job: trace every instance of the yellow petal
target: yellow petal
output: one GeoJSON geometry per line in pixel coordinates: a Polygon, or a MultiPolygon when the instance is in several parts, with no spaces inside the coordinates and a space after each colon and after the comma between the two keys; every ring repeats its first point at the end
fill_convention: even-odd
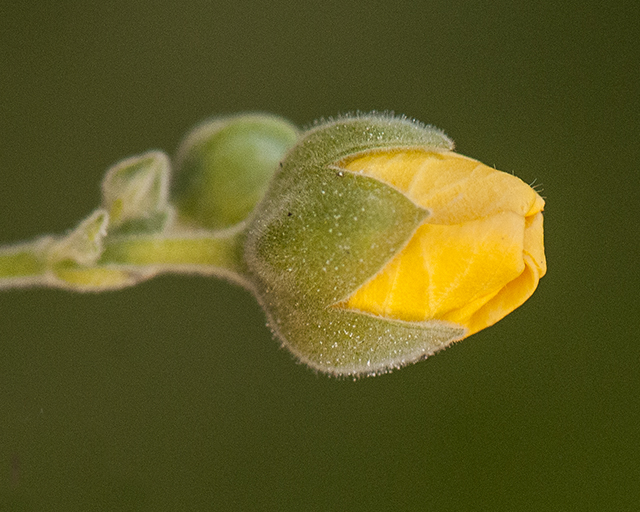
{"type": "Polygon", "coordinates": [[[429,210],[431,214],[404,248],[377,274],[350,297],[336,306],[366,312],[370,314],[407,321],[444,320],[464,326],[470,335],[497,322],[529,298],[546,270],[543,239],[543,199],[530,187],[516,177],[452,152],[437,153],[420,150],[371,153],[348,158],[338,164],[345,169],[379,179],[404,193],[417,204],[429,210]]]}
{"type": "Polygon", "coordinates": [[[422,224],[406,247],[370,281],[357,290],[343,305],[348,308],[365,311],[377,315],[409,321],[422,321],[432,319],[445,319],[459,323],[470,315],[469,306],[475,312],[507,283],[520,275],[524,268],[523,257],[523,242],[524,218],[510,212],[504,212],[494,216],[460,225],[451,226],[422,224]],[[463,312],[450,318],[444,318],[453,311],[463,312]]]}
{"type": "Polygon", "coordinates": [[[361,173],[380,180],[405,193],[413,202],[432,211],[428,222],[432,224],[458,224],[504,211],[510,211],[523,215],[529,215],[542,209],[544,202],[536,192],[519,178],[492,168],[470,158],[451,152],[437,153],[420,150],[406,150],[397,152],[371,153],[343,160],[339,165],[351,171],[361,173]]]}
{"type": "Polygon", "coordinates": [[[546,260],[544,252],[543,229],[543,215],[540,211],[533,215],[525,218],[524,253],[530,256],[533,264],[537,267],[539,277],[545,276],[546,270],[546,260]]]}
{"type": "MultiPolygon", "coordinates": [[[[499,293],[474,313],[461,321],[468,329],[467,336],[475,333],[483,329],[492,325],[503,318],[521,305],[532,295],[536,288],[540,277],[534,264],[529,256],[525,255],[524,259],[525,263],[525,269],[519,277],[506,284],[499,292],[499,293]]],[[[454,318],[443,318],[444,320],[455,321],[454,318]]]]}

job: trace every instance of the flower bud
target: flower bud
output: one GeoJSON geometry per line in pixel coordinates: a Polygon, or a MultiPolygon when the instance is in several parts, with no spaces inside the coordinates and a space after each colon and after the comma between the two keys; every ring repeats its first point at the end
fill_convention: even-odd
{"type": "Polygon", "coordinates": [[[377,374],[417,361],[496,322],[524,302],[533,292],[546,269],[542,236],[542,198],[517,178],[452,152],[453,144],[441,131],[406,120],[385,116],[368,115],[327,122],[306,133],[286,157],[251,221],[245,245],[245,259],[257,298],[264,307],[272,330],[295,356],[315,369],[339,375],[377,374]]]}
{"type": "Polygon", "coordinates": [[[109,214],[109,234],[151,233],[161,231],[170,221],[172,210],[168,203],[168,191],[170,167],[169,159],[164,153],[157,151],[152,151],[142,155],[129,158],[117,164],[107,171],[102,184],[102,206],[109,214]]]}
{"type": "Polygon", "coordinates": [[[297,140],[297,129],[287,121],[275,116],[257,115],[242,115],[209,121],[203,124],[188,135],[178,151],[176,159],[176,175],[172,190],[172,200],[177,207],[180,220],[195,227],[211,229],[223,229],[234,225],[245,219],[262,197],[279,162],[297,140]]]}

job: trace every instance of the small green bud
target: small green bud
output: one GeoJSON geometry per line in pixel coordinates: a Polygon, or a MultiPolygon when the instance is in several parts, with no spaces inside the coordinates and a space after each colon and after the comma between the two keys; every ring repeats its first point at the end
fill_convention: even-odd
{"type": "Polygon", "coordinates": [[[320,125],[303,136],[287,156],[250,223],[245,248],[245,258],[253,283],[256,296],[266,311],[272,330],[301,361],[318,370],[339,375],[375,374],[413,362],[434,352],[463,335],[464,330],[445,321],[405,322],[342,308],[340,304],[385,266],[406,244],[429,213],[397,190],[379,180],[346,170],[339,165],[339,159],[358,153],[395,148],[425,147],[435,151],[448,150],[452,144],[441,132],[406,120],[385,116],[368,115],[341,119],[320,125]]]}
{"type": "Polygon", "coordinates": [[[230,227],[244,220],[263,196],[278,164],[297,139],[297,129],[287,121],[276,116],[255,114],[237,116],[209,121],[200,126],[187,136],[178,151],[176,159],[176,174],[172,189],[172,199],[177,208],[180,220],[200,228],[219,229],[230,227]]]}
{"type": "Polygon", "coordinates": [[[102,185],[103,200],[102,205],[105,210],[109,212],[110,223],[109,228],[110,234],[147,233],[161,231],[168,222],[171,215],[171,209],[168,203],[168,194],[170,165],[168,157],[164,153],[157,151],[152,151],[145,154],[127,159],[117,164],[107,172],[102,185]]]}

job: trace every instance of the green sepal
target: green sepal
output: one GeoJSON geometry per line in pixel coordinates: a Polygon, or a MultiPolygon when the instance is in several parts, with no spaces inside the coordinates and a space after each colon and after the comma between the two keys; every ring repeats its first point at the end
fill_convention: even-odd
{"type": "Polygon", "coordinates": [[[464,337],[466,331],[459,326],[441,321],[419,322],[405,322],[378,317],[363,313],[331,307],[325,308],[317,307],[308,302],[293,301],[290,296],[275,300],[268,296],[260,299],[267,312],[269,326],[286,347],[301,361],[315,370],[339,376],[377,375],[414,363],[431,355],[464,337]]]}
{"type": "Polygon", "coordinates": [[[304,134],[304,136],[287,156],[287,161],[290,165],[298,168],[318,165],[323,166],[332,164],[346,156],[362,152],[394,148],[420,148],[435,151],[451,151],[454,147],[453,141],[437,128],[403,117],[396,117],[386,114],[369,113],[342,117],[321,122],[304,134]]]}
{"type": "Polygon", "coordinates": [[[109,212],[110,222],[109,230],[111,235],[116,234],[120,235],[138,233],[152,233],[162,231],[171,219],[172,210],[168,203],[170,165],[168,157],[164,153],[157,151],[152,151],[142,155],[130,158],[118,163],[107,172],[102,185],[102,207],[109,212]]]}
{"type": "Polygon", "coordinates": [[[186,137],[176,156],[176,173],[172,187],[172,201],[176,206],[179,218],[183,222],[199,228],[214,229],[225,229],[245,220],[263,196],[280,161],[297,140],[298,131],[291,123],[277,116],[262,114],[246,114],[204,122],[186,137]]]}
{"type": "Polygon", "coordinates": [[[245,247],[245,259],[266,292],[277,296],[292,295],[300,301],[312,300],[318,307],[327,307],[346,298],[383,267],[406,243],[419,225],[428,215],[427,211],[416,205],[399,192],[378,180],[342,170],[317,167],[303,173],[285,172],[278,175],[277,193],[269,194],[251,225],[245,247]]]}

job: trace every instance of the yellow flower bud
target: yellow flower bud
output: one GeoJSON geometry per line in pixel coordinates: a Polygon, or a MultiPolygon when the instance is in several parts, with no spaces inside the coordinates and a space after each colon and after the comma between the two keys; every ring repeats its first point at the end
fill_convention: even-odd
{"type": "Polygon", "coordinates": [[[489,167],[475,160],[450,152],[438,153],[421,150],[394,150],[347,157],[337,165],[347,170],[375,178],[398,189],[414,202],[428,210],[430,215],[416,231],[405,247],[377,274],[340,305],[344,307],[383,317],[413,322],[442,320],[465,326],[467,336],[495,323],[526,301],[536,289],[539,280],[546,272],[542,226],[544,201],[533,189],[516,177],[489,167]]]}
{"type": "Polygon", "coordinates": [[[244,255],[248,282],[266,312],[272,330],[295,356],[315,369],[338,375],[378,374],[422,359],[455,342],[496,322],[522,304],[532,294],[546,269],[542,231],[543,198],[519,179],[452,152],[453,144],[441,131],[402,119],[372,114],[324,122],[303,135],[282,162],[263,201],[258,206],[247,227],[244,255]]]}

